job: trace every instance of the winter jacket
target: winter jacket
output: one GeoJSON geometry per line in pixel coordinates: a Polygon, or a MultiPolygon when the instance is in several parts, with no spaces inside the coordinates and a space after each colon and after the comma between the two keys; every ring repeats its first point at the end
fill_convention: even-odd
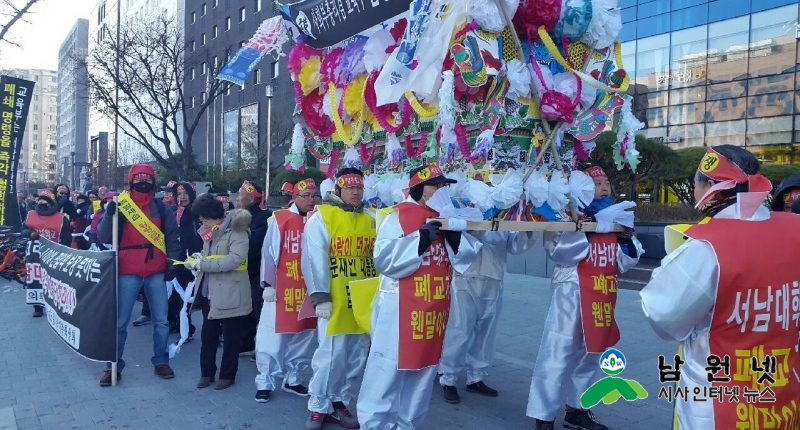
{"type": "MultiPolygon", "coordinates": [[[[250,283],[247,270],[236,270],[247,262],[249,247],[249,229],[252,217],[249,211],[241,210],[235,210],[229,212],[218,229],[213,232],[211,243],[204,243],[197,283],[201,287],[196,289],[195,297],[202,288],[203,282],[207,282],[208,299],[210,306],[209,319],[221,319],[247,315],[252,312],[252,300],[250,283]],[[213,256],[218,258],[207,258],[213,256]]],[[[206,227],[202,227],[197,233],[205,233],[206,227]]]]}
{"type": "MultiPolygon", "coordinates": [[[[198,231],[202,226],[199,218],[193,215],[191,211],[196,195],[194,190],[189,183],[183,183],[175,184],[173,193],[177,196],[177,189],[178,185],[182,185],[186,190],[189,197],[190,204],[184,208],[180,220],[178,220],[180,241],[180,256],[182,260],[185,257],[202,251],[204,245],[203,240],[198,231]]],[[[179,281],[183,283],[183,279],[193,280],[193,276],[190,271],[183,266],[176,266],[176,275],[179,281]]],[[[175,206],[175,215],[177,218],[177,206],[175,206]]]]}
{"type": "MultiPolygon", "coordinates": [[[[178,226],[174,214],[159,201],[153,198],[154,192],[149,197],[149,204],[140,208],[153,224],[165,234],[165,241],[166,255],[154,246],[123,216],[119,215],[119,227],[120,233],[119,242],[118,275],[133,275],[145,277],[155,274],[166,274],[168,267],[172,272],[172,260],[167,266],[167,259],[174,260],[182,260],[180,254],[180,243],[178,226]]],[[[104,216],[98,227],[98,242],[112,244],[113,217],[104,216]]],[[[155,177],[152,167],[148,165],[133,165],[127,179],[130,186],[134,176],[139,173],[146,173],[155,177]]]]}
{"type": "Polygon", "coordinates": [[[255,285],[260,285],[260,273],[261,251],[268,227],[269,223],[269,219],[272,215],[272,211],[268,209],[261,209],[258,205],[254,205],[249,210],[252,217],[252,221],[250,229],[250,235],[248,261],[248,272],[250,281],[255,285]]]}

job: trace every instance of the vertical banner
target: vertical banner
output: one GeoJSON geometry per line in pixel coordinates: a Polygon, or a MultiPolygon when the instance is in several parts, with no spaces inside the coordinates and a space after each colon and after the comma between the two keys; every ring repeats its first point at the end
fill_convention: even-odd
{"type": "Polygon", "coordinates": [[[16,196],[17,191],[16,176],[24,132],[27,120],[30,102],[32,98],[35,82],[20,79],[2,75],[0,79],[0,225],[21,228],[22,222],[16,196]]]}
{"type": "MultiPolygon", "coordinates": [[[[86,251],[76,250],[41,238],[30,242],[27,260],[29,286],[39,287],[39,294],[46,309],[47,320],[56,334],[79,355],[91,360],[105,362],[116,362],[117,328],[117,271],[114,251],[86,251]]],[[[28,292],[34,291],[29,287],[28,292]]]]}

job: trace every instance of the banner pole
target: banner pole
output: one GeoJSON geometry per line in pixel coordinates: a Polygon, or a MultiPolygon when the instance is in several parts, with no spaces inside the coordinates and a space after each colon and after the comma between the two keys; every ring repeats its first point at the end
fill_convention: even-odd
{"type": "MultiPolygon", "coordinates": [[[[112,231],[112,248],[114,252],[115,259],[115,263],[118,269],[119,227],[119,215],[118,200],[117,196],[113,196],[113,201],[117,207],[114,216],[113,214],[112,231]]],[[[111,381],[112,387],[117,385],[117,368],[119,357],[116,357],[116,361],[112,362],[111,375],[111,381]]],[[[114,282],[114,288],[118,289],[118,272],[114,282]]],[[[119,351],[118,342],[119,344],[118,333],[116,339],[118,345],[115,345],[116,351],[119,351]]],[[[117,292],[116,297],[118,302],[118,291],[117,292]]],[[[117,319],[120,317],[117,314],[117,319]]],[[[118,310],[118,304],[117,302],[117,308],[118,310]]]]}

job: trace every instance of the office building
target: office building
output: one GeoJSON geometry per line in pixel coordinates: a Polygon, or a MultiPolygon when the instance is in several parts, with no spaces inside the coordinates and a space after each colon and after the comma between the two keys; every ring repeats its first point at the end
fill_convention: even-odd
{"type": "Polygon", "coordinates": [[[56,154],[58,182],[70,185],[71,189],[79,189],[83,165],[74,163],[87,163],[87,153],[89,113],[88,80],[85,66],[85,60],[88,50],[88,43],[89,21],[85,19],[79,19],[72,28],[59,49],[57,113],[57,143],[56,154]]]}
{"type": "Polygon", "coordinates": [[[647,125],[642,134],[661,141],[676,149],[695,146],[709,146],[729,143],[743,146],[755,153],[762,162],[799,164],[800,158],[794,156],[796,144],[800,141],[800,101],[794,92],[800,85],[800,76],[797,72],[798,0],[618,0],[624,23],[621,35],[624,67],[632,76],[634,99],[634,114],[647,125]]]}
{"type": "MultiPolygon", "coordinates": [[[[267,143],[267,117],[271,116],[272,175],[282,165],[290,144],[293,125],[294,93],[284,57],[278,62],[267,55],[241,88],[233,84],[227,93],[216,98],[200,116],[200,121],[192,141],[197,163],[221,167],[225,171],[255,169],[259,154],[263,160],[267,143]],[[272,85],[273,93],[270,116],[268,99],[266,92],[267,85],[272,85]]],[[[190,123],[197,116],[207,99],[207,85],[242,45],[252,37],[263,21],[279,13],[272,1],[266,0],[255,0],[236,2],[213,0],[199,0],[187,3],[185,21],[187,48],[186,54],[187,72],[184,89],[188,109],[186,121],[190,123]]]]}

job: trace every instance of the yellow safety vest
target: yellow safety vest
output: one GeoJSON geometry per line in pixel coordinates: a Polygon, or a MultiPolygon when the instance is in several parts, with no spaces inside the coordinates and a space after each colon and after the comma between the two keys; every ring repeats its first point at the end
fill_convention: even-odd
{"type": "Polygon", "coordinates": [[[330,283],[330,291],[332,302],[332,314],[327,327],[326,334],[330,336],[342,334],[361,334],[366,332],[358,324],[354,316],[352,302],[350,296],[350,282],[377,277],[377,271],[373,264],[373,249],[376,236],[374,218],[368,214],[362,213],[347,212],[335,206],[327,205],[318,205],[317,209],[329,233],[330,241],[329,253],[330,283]]]}

